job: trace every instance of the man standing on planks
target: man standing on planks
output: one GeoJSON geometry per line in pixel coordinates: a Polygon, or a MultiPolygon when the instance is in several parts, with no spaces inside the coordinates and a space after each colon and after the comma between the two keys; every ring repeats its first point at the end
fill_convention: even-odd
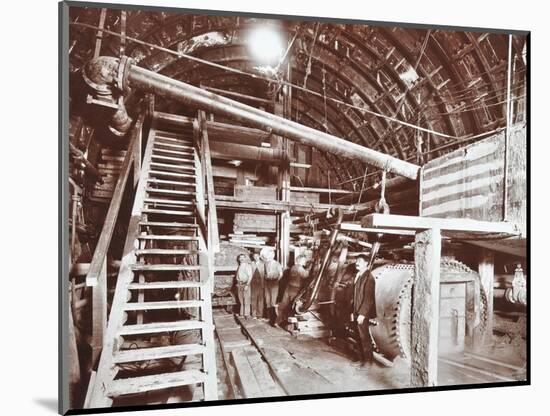
{"type": "Polygon", "coordinates": [[[236,273],[236,277],[239,301],[240,303],[240,316],[246,318],[250,317],[251,299],[251,290],[250,286],[252,278],[253,272],[247,255],[241,254],[237,259],[239,264],[236,273]]]}
{"type": "Polygon", "coordinates": [[[365,255],[359,255],[356,261],[356,266],[357,272],[353,282],[352,307],[351,321],[356,325],[357,335],[358,333],[360,365],[367,366],[373,363],[373,342],[368,325],[376,325],[375,280],[370,272],[369,265],[369,258],[365,255]]]}
{"type": "Polygon", "coordinates": [[[264,261],[265,265],[265,305],[271,324],[274,326],[277,320],[278,310],[277,300],[279,288],[279,281],[283,275],[283,269],[280,263],[274,259],[275,256],[274,249],[265,247],[261,250],[260,255],[264,261]]]}
{"type": "Polygon", "coordinates": [[[286,310],[287,318],[291,313],[292,303],[297,296],[309,276],[309,272],[306,268],[307,261],[307,257],[303,255],[298,255],[295,260],[295,264],[290,268],[287,287],[282,302],[283,306],[286,310]]]}
{"type": "Polygon", "coordinates": [[[253,273],[251,285],[252,315],[255,319],[263,318],[264,314],[264,308],[265,264],[260,257],[260,252],[256,251],[253,254],[253,258],[252,267],[253,273]]]}

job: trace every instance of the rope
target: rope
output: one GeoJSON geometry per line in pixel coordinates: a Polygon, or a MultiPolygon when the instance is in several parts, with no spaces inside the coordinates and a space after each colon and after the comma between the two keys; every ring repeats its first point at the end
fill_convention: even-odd
{"type": "MultiPolygon", "coordinates": [[[[357,205],[359,205],[361,200],[363,191],[364,191],[364,187],[366,182],[366,176],[368,169],[369,168],[365,167],[365,173],[363,177],[363,180],[359,195],[357,202],[357,205]]],[[[358,210],[356,208],[354,213],[353,220],[354,221],[355,221],[358,210]]]]}
{"type": "Polygon", "coordinates": [[[379,200],[375,207],[375,212],[379,213],[388,214],[389,214],[390,210],[389,206],[385,198],[386,179],[387,171],[385,168],[382,172],[381,187],[380,199],[379,200]]]}

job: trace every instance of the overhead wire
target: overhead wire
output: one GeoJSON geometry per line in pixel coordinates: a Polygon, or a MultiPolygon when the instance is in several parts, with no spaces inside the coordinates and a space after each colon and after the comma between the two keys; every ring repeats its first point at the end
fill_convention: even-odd
{"type": "MultiPolygon", "coordinates": [[[[442,145],[446,147],[465,141],[469,141],[492,133],[497,130],[481,133],[475,136],[465,136],[461,137],[447,134],[423,127],[383,114],[346,102],[336,98],[327,96],[325,91],[322,93],[279,79],[275,79],[265,76],[252,73],[228,66],[220,64],[157,45],[132,37],[126,35],[126,40],[152,49],[156,49],[175,56],[230,72],[260,80],[266,81],[270,83],[276,82],[306,93],[312,95],[322,98],[325,103],[329,100],[346,107],[355,109],[364,114],[369,114],[376,117],[384,119],[418,131],[422,131],[436,136],[455,140],[452,142],[442,145]]],[[[89,24],[73,21],[70,25],[97,31],[99,27],[89,24]]],[[[122,37],[119,33],[104,28],[101,29],[104,34],[116,37],[122,37]]],[[[423,47],[424,47],[430,37],[426,36],[423,47]]],[[[291,45],[289,45],[285,54],[287,54],[291,45]]],[[[304,80],[307,84],[307,72],[304,80]]],[[[311,60],[314,43],[310,55],[311,60]]],[[[446,113],[438,113],[438,115],[446,115],[446,113]]],[[[353,179],[343,182],[346,183],[354,180],[353,179]]],[[[374,172],[368,175],[369,176],[379,172],[374,172]]],[[[438,149],[432,149],[430,152],[436,151],[438,149]]],[[[363,179],[362,176],[354,179],[363,179]]],[[[465,110],[461,109],[461,111],[473,111],[471,110],[465,110]]],[[[292,42],[296,39],[297,32],[292,42]]],[[[421,58],[422,54],[418,57],[421,58]]]]}
{"type": "MultiPolygon", "coordinates": [[[[168,53],[169,54],[227,71],[257,79],[263,80],[271,83],[276,82],[318,97],[323,98],[321,93],[281,80],[276,80],[262,75],[258,75],[235,68],[219,64],[200,58],[143,41],[126,35],[127,42],[132,42],[168,53]]],[[[418,126],[412,124],[387,115],[382,114],[332,97],[326,99],[346,107],[353,108],[363,113],[367,114],[419,130],[438,136],[453,139],[458,137],[418,126]]],[[[71,25],[85,28],[93,30],[100,30],[97,26],[84,23],[70,22],[71,25]]],[[[107,29],[103,29],[103,33],[111,36],[120,37],[120,34],[107,29]]]]}

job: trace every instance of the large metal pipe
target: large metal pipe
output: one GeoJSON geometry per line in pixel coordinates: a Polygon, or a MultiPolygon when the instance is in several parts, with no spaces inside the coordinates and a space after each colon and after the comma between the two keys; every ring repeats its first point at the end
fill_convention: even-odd
{"type": "Polygon", "coordinates": [[[381,169],[415,180],[418,174],[419,166],[413,164],[343,139],[266,112],[208,91],[137,66],[129,58],[99,57],[89,62],[85,72],[94,74],[92,84],[97,93],[109,97],[113,86],[122,92],[131,88],[139,89],[144,92],[149,92],[193,106],[216,114],[229,116],[239,121],[256,126],[305,145],[311,146],[335,155],[347,158],[359,160],[381,169]]]}
{"type": "MultiPolygon", "coordinates": [[[[118,68],[117,73],[122,74],[123,88],[129,87],[156,94],[220,115],[230,116],[238,121],[242,121],[262,129],[268,129],[273,133],[303,144],[314,147],[341,157],[360,160],[375,167],[415,180],[418,174],[419,166],[410,163],[329,134],[317,130],[255,108],[191,85],[137,66],[128,59],[122,58],[125,68],[118,68]]],[[[112,60],[119,60],[116,58],[106,58],[112,60]]],[[[106,57],[98,57],[103,59],[105,63],[106,57]]]]}

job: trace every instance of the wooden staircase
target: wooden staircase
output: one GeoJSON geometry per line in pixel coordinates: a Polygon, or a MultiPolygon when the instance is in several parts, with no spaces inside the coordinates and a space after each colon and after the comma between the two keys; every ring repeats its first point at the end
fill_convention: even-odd
{"type": "Polygon", "coordinates": [[[163,126],[161,130],[153,120],[143,159],[140,177],[136,192],[123,256],[96,374],[89,386],[85,408],[109,407],[121,403],[142,405],[147,402],[140,395],[155,391],[198,385],[203,389],[194,389],[192,400],[217,400],[217,382],[211,299],[213,284],[212,256],[208,247],[201,159],[196,147],[191,123],[188,128],[178,127],[178,131],[163,126]]]}
{"type": "Polygon", "coordinates": [[[96,183],[89,196],[92,201],[104,203],[109,203],[113,196],[116,183],[120,174],[123,161],[126,155],[126,151],[103,148],[100,153],[97,168],[101,176],[102,183],[96,183]]]}

